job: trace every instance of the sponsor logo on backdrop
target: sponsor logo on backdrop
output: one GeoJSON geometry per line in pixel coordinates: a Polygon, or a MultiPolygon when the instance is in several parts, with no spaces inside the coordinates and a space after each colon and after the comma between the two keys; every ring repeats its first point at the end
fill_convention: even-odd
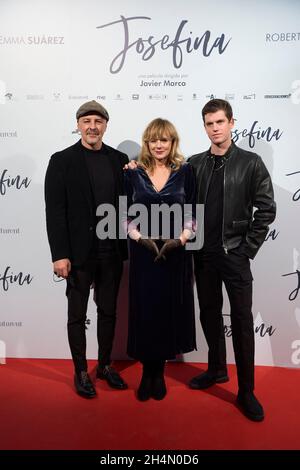
{"type": "Polygon", "coordinates": [[[14,93],[8,92],[7,93],[6,92],[4,96],[5,100],[5,103],[9,103],[15,101],[16,101],[16,99],[14,95],[12,94],[14,93]]]}
{"type": "Polygon", "coordinates": [[[230,100],[234,100],[235,96],[235,94],[233,93],[226,93],[225,96],[225,100],[230,101],[230,100]]]}
{"type": "Polygon", "coordinates": [[[31,45],[31,46],[50,45],[65,45],[65,36],[39,35],[35,35],[33,36],[0,36],[0,46],[31,45]]]}
{"type": "Polygon", "coordinates": [[[213,94],[207,94],[206,97],[208,100],[212,100],[217,98],[217,95],[213,94]]]}
{"type": "Polygon", "coordinates": [[[18,136],[17,131],[13,130],[15,131],[0,131],[0,138],[17,138],[18,136]]]}
{"type": "Polygon", "coordinates": [[[61,93],[54,92],[53,95],[53,101],[61,101],[61,93]]]}
{"type": "MultiPolygon", "coordinates": [[[[147,38],[140,37],[136,38],[132,38],[130,26],[133,22],[138,23],[139,28],[143,27],[141,21],[144,23],[153,19],[149,17],[143,16],[124,17],[120,14],[120,19],[103,25],[97,26],[97,30],[118,25],[121,29],[122,34],[121,41],[123,38],[122,48],[112,60],[109,69],[112,74],[120,72],[125,64],[128,52],[133,51],[140,56],[143,61],[149,61],[159,49],[163,53],[167,53],[172,56],[172,61],[174,68],[178,69],[182,67],[184,55],[187,54],[196,53],[205,57],[209,57],[214,52],[220,55],[224,53],[232,38],[227,38],[224,33],[214,38],[210,30],[193,35],[191,28],[188,24],[188,20],[181,20],[174,36],[167,34],[162,35],[162,37],[155,37],[151,32],[147,38]]],[[[113,43],[118,43],[118,36],[113,38],[113,43]]],[[[116,27],[117,35],[119,33],[120,28],[116,27]]]]}
{"type": "Polygon", "coordinates": [[[106,98],[106,96],[104,95],[97,95],[96,98],[98,100],[105,100],[106,98]]]}
{"type": "Polygon", "coordinates": [[[271,33],[267,32],[265,38],[267,43],[268,42],[290,42],[299,41],[300,39],[300,32],[275,32],[271,33]]]}
{"type": "Polygon", "coordinates": [[[1,270],[0,273],[0,289],[1,289],[5,292],[7,292],[12,285],[19,286],[29,285],[32,282],[33,278],[30,273],[24,274],[21,270],[18,274],[14,274],[10,266],[7,266],[4,270],[2,275],[1,270]]]}
{"type": "Polygon", "coordinates": [[[248,143],[250,148],[254,148],[256,140],[265,140],[268,142],[272,141],[274,138],[277,142],[280,139],[283,133],[280,129],[273,130],[271,126],[266,127],[265,129],[261,129],[261,127],[257,127],[258,121],[254,121],[249,130],[247,128],[240,131],[238,129],[234,129],[232,133],[232,139],[235,143],[241,138],[248,138],[248,143]]]}
{"type": "Polygon", "coordinates": [[[20,175],[13,176],[13,177],[7,174],[8,170],[4,169],[0,175],[0,195],[4,196],[6,194],[7,190],[14,189],[20,190],[21,189],[27,189],[31,183],[31,179],[27,177],[23,177],[20,175]]]}
{"type": "Polygon", "coordinates": [[[243,99],[246,100],[252,100],[256,98],[256,97],[255,93],[250,94],[244,95],[243,94],[243,99]]]}
{"type": "Polygon", "coordinates": [[[151,100],[167,100],[168,96],[169,95],[163,94],[150,94],[149,96],[148,94],[148,99],[151,100]]]}
{"type": "Polygon", "coordinates": [[[299,292],[300,286],[300,271],[298,270],[295,271],[290,273],[284,274],[283,273],[282,277],[292,276],[296,276],[293,278],[296,279],[297,287],[291,291],[288,298],[290,301],[294,301],[297,297],[299,292]]]}
{"type": "MultiPolygon", "coordinates": [[[[300,197],[300,188],[298,189],[294,192],[294,193],[292,197],[292,199],[294,202],[299,201],[300,197]]],[[[298,174],[300,174],[300,171],[295,171],[297,172],[294,172],[286,174],[286,176],[292,176],[298,174]]]]}
{"type": "Polygon", "coordinates": [[[139,94],[132,94],[132,100],[139,100],[139,94]]]}
{"type": "Polygon", "coordinates": [[[6,228],[0,227],[0,235],[19,235],[20,233],[20,228],[6,228]]]}
{"type": "Polygon", "coordinates": [[[291,98],[291,93],[287,94],[268,94],[264,95],[264,98],[267,99],[287,99],[291,98]]]}
{"type": "MultiPolygon", "coordinates": [[[[254,333],[261,337],[267,336],[265,335],[271,336],[275,333],[276,329],[271,325],[267,326],[263,321],[261,324],[257,325],[254,328],[254,333]]],[[[224,324],[224,333],[226,337],[231,337],[232,335],[232,326],[233,325],[229,324],[228,325],[224,324]]],[[[230,314],[223,314],[223,316],[226,322],[226,318],[230,319],[230,314]]]]}
{"type": "Polygon", "coordinates": [[[201,98],[197,93],[193,93],[192,95],[192,99],[193,101],[197,100],[201,100],[201,98]]]}

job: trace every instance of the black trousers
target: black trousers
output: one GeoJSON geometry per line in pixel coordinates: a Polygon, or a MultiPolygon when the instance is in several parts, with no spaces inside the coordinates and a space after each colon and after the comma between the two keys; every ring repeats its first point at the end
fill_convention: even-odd
{"type": "Polygon", "coordinates": [[[195,274],[200,311],[200,320],[209,349],[208,356],[208,370],[212,373],[226,373],[227,369],[226,362],[226,350],[224,328],[222,312],[223,303],[222,284],[224,283],[229,298],[233,345],[237,370],[239,389],[243,391],[253,391],[254,387],[254,331],[252,311],[252,277],[249,259],[236,250],[226,253],[206,255],[194,254],[195,274]]]}
{"type": "Polygon", "coordinates": [[[68,329],[68,339],[76,372],[87,370],[86,349],[86,318],[88,301],[92,283],[94,288],[94,298],[97,308],[97,328],[98,350],[98,359],[102,367],[110,364],[115,328],[117,299],[123,267],[123,263],[119,255],[115,254],[100,258],[87,261],[83,267],[73,267],[67,280],[68,316],[67,331],[68,329]]]}

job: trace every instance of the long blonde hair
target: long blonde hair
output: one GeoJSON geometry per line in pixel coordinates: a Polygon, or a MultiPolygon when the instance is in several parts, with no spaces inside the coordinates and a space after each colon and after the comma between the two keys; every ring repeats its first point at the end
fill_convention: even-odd
{"type": "Polygon", "coordinates": [[[168,120],[160,118],[156,118],[150,122],[143,133],[142,142],[142,146],[138,161],[149,173],[153,173],[155,165],[155,161],[149,150],[149,141],[153,140],[166,138],[171,139],[172,143],[170,153],[167,159],[166,165],[171,167],[174,170],[178,170],[184,161],[184,157],[181,154],[179,148],[179,136],[173,124],[168,120]]]}

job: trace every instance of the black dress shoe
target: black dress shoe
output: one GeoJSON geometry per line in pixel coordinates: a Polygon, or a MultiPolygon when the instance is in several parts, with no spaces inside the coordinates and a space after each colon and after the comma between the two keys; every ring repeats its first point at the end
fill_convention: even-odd
{"type": "Polygon", "coordinates": [[[237,402],[242,411],[245,415],[247,417],[251,420],[256,421],[262,421],[264,418],[264,411],[262,406],[257,399],[253,393],[254,392],[241,392],[239,391],[237,398],[237,402]]]}
{"type": "Polygon", "coordinates": [[[139,387],[137,391],[137,396],[138,400],[142,401],[146,401],[150,399],[151,395],[152,381],[152,377],[146,376],[148,375],[143,374],[139,387]]]}
{"type": "Polygon", "coordinates": [[[213,374],[207,371],[203,373],[200,374],[200,375],[193,377],[189,383],[189,387],[193,389],[204,389],[208,388],[216,383],[224,383],[229,381],[229,378],[226,372],[213,374]]]}
{"type": "Polygon", "coordinates": [[[92,398],[96,396],[96,391],[93,385],[87,372],[86,371],[82,371],[80,372],[75,374],[74,378],[74,382],[75,388],[78,394],[84,397],[88,398],[92,398]]]}
{"type": "Polygon", "coordinates": [[[106,380],[109,386],[116,389],[123,390],[128,388],[128,386],[124,381],[120,375],[115,369],[108,365],[102,368],[98,367],[97,370],[96,374],[97,378],[99,378],[103,380],[106,380]]]}
{"type": "Polygon", "coordinates": [[[167,392],[164,376],[157,376],[152,379],[152,383],[151,396],[156,400],[161,400],[166,396],[167,392]]]}

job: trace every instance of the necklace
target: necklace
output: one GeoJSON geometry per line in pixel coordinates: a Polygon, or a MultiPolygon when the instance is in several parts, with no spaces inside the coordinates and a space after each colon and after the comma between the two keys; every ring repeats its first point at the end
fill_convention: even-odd
{"type": "Polygon", "coordinates": [[[217,171],[223,168],[227,160],[225,157],[214,156],[214,171],[217,171]]]}

